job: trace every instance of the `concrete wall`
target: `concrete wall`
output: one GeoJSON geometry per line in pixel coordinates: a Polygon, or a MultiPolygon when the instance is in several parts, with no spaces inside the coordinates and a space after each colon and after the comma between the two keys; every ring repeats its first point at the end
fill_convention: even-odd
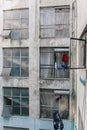
{"type": "MultiPolygon", "coordinates": [[[[53,121],[43,120],[31,118],[30,119],[28,118],[22,118],[20,119],[16,117],[13,117],[9,119],[7,118],[0,118],[0,122],[2,123],[0,126],[0,130],[3,130],[3,127],[6,127],[13,128],[11,127],[16,128],[16,127],[19,128],[25,128],[31,130],[43,130],[41,129],[48,130],[54,130],[53,125],[53,121]]],[[[73,125],[72,121],[64,121],[65,126],[64,124],[64,130],[69,129],[69,130],[73,130],[73,125]]]]}
{"type": "Polygon", "coordinates": [[[82,32],[85,27],[86,23],[87,24],[86,20],[87,22],[87,16],[86,18],[87,10],[87,1],[85,0],[81,1],[83,0],[77,0],[77,37],[79,38],[82,32]]]}

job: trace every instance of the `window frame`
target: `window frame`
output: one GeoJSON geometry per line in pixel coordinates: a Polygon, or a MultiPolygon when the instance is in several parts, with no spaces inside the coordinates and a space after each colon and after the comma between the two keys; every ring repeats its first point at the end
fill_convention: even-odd
{"type": "MultiPolygon", "coordinates": [[[[56,64],[55,59],[53,59],[54,58],[54,54],[57,53],[61,54],[61,56],[62,56],[64,52],[68,52],[68,57],[69,55],[69,47],[40,47],[40,69],[39,73],[40,75],[40,79],[69,79],[70,77],[70,72],[69,67],[67,70],[66,68],[66,72],[64,69],[60,69],[58,70],[55,66],[55,62],[56,64]],[[48,64],[50,65],[46,64],[41,64],[42,56],[41,58],[41,53],[46,54],[47,53],[51,53],[49,52],[53,53],[53,57],[52,57],[53,63],[54,64],[48,64]],[[53,72],[49,72],[52,73],[52,75],[49,75],[48,73],[47,77],[45,77],[41,76],[41,71],[43,72],[42,75],[46,76],[43,74],[48,68],[48,72],[49,70],[53,72]],[[59,51],[57,51],[58,48],[59,51]],[[42,49],[42,53],[41,51],[42,49]],[[59,73],[61,74],[58,74],[59,73]],[[58,76],[60,77],[57,77],[58,76]]],[[[46,61],[47,56],[45,59],[46,61]]],[[[68,63],[69,65],[69,60],[68,63]]]]}
{"type": "Polygon", "coordinates": [[[5,116],[29,116],[29,88],[22,88],[14,87],[16,88],[10,87],[3,87],[3,115],[5,116]],[[28,103],[27,101],[28,104],[24,106],[22,104],[22,98],[24,98],[28,99],[28,103]],[[24,89],[28,90],[28,95],[27,96],[23,96],[22,94],[22,90],[24,89]],[[14,89],[19,89],[19,95],[15,95],[14,97],[13,93],[14,89]],[[19,108],[19,113],[14,113],[13,110],[14,106],[15,108],[19,108]],[[24,114],[22,111],[22,108],[27,108],[28,112],[27,110],[28,114],[25,113],[25,115],[24,114]],[[5,95],[7,94],[5,94],[5,89],[9,89],[10,93],[10,94],[5,95]],[[16,101],[18,100],[13,100],[14,98],[18,99],[19,98],[20,99],[19,104],[18,106],[16,101]],[[5,108],[10,108],[9,111],[10,109],[9,113],[7,113],[5,112],[5,108]],[[5,101],[6,102],[6,98],[7,98],[9,102],[8,101],[6,105],[5,101]],[[13,104],[14,101],[16,104],[13,104]],[[9,100],[10,98],[10,102],[9,100]]]}
{"type": "Polygon", "coordinates": [[[8,38],[12,38],[10,39],[15,40],[28,39],[29,37],[29,8],[24,8],[18,9],[19,8],[15,9],[4,10],[3,13],[4,18],[3,23],[4,23],[3,26],[3,33],[7,32],[5,31],[11,31],[8,33],[8,37],[7,35],[3,37],[8,38]],[[13,13],[14,15],[15,11],[18,12],[19,10],[19,14],[20,14],[18,18],[13,18],[11,17],[13,13]],[[23,10],[28,11],[28,17],[26,17],[26,18],[22,16],[22,11],[25,11],[23,10]],[[5,12],[6,14],[7,12],[11,13],[11,16],[6,18],[5,16],[5,12]],[[23,27],[23,20],[26,20],[27,21],[26,26],[27,27],[23,27]],[[18,31],[18,30],[20,31],[18,32],[19,36],[19,38],[17,34],[16,36],[14,33],[16,33],[13,31],[18,31]],[[16,26],[12,23],[16,23],[17,22],[20,26],[21,27],[18,26],[17,28],[17,23],[16,26]],[[24,35],[25,33],[22,34],[22,30],[23,32],[25,30],[27,35],[24,35]],[[4,27],[8,25],[9,23],[9,27],[4,27]],[[19,22],[18,21],[20,21],[20,25],[19,22]],[[19,32],[21,33],[19,34],[19,32]],[[8,23],[5,23],[6,22],[8,23]]]}
{"type": "MultiPolygon", "coordinates": [[[[8,74],[9,76],[18,77],[28,77],[29,75],[29,48],[27,47],[23,47],[25,48],[3,48],[3,66],[3,70],[9,68],[7,69],[11,69],[10,73],[8,74]],[[16,74],[15,72],[15,74],[11,72],[13,71],[12,70],[16,69],[19,68],[19,73],[16,74]],[[27,69],[27,74],[26,75],[22,75],[22,69],[27,69]],[[16,55],[18,56],[13,55],[13,50],[15,53],[17,49],[20,54],[18,55],[20,56],[16,55]],[[22,55],[22,51],[25,50],[27,50],[27,55],[22,55]],[[4,54],[5,52],[4,51],[7,50],[5,51],[9,50],[10,53],[7,55],[8,54],[4,54]],[[17,59],[17,61],[13,61],[16,59],[17,59]],[[6,61],[8,63],[6,66],[6,61]],[[25,63],[25,65],[22,63],[23,62],[25,63]],[[25,61],[26,58],[28,60],[25,61]],[[24,59],[24,61],[22,61],[23,59],[24,59]],[[15,63],[18,62],[20,63],[15,63]]],[[[2,70],[2,76],[3,74],[4,70],[3,72],[2,70]]]]}
{"type": "MultiPolygon", "coordinates": [[[[69,38],[69,34],[70,30],[69,27],[70,29],[70,7],[68,6],[61,6],[59,7],[44,7],[40,8],[40,36],[41,39],[56,38],[67,38],[65,37],[69,38]],[[63,10],[65,10],[65,12],[68,12],[68,20],[66,21],[69,21],[65,24],[60,24],[62,23],[58,24],[56,22],[56,10],[61,10],[59,11],[63,10]],[[54,17],[53,19],[55,19],[54,23],[51,19],[52,23],[52,25],[49,24],[47,25],[44,24],[45,25],[42,25],[43,21],[41,19],[42,18],[43,20],[42,15],[42,13],[43,15],[45,11],[48,10],[48,12],[47,13],[51,11],[53,8],[54,10],[54,17]],[[47,35],[50,33],[51,31],[51,34],[50,35],[52,36],[42,36],[42,35],[46,35],[47,32],[49,32],[47,31],[46,30],[44,34],[44,31],[43,34],[41,34],[41,30],[45,30],[43,29],[51,29],[48,34],[47,35]],[[59,33],[60,33],[58,36],[58,32],[56,36],[56,32],[59,25],[59,29],[61,32],[61,25],[63,27],[62,32],[62,36],[60,31],[59,33]],[[65,30],[65,34],[63,34],[64,32],[64,30],[67,26],[68,31],[67,34],[65,30]],[[54,32],[52,32],[52,31],[53,30],[54,30],[54,32]],[[41,22],[42,21],[42,24],[41,22]]],[[[50,13],[48,16],[48,17],[52,17],[49,15],[52,15],[53,17],[53,14],[50,13]]],[[[46,24],[47,24],[47,22],[45,19],[46,24]]],[[[64,13],[64,11],[63,12],[60,14],[64,13]]],[[[44,17],[46,17],[45,15],[44,17]]]]}
{"type": "Polygon", "coordinates": [[[40,89],[40,114],[40,118],[45,118],[52,119],[53,117],[53,112],[56,110],[58,110],[62,119],[64,119],[68,120],[69,118],[70,112],[69,107],[70,109],[70,103],[69,105],[70,101],[70,94],[69,90],[61,90],[51,89],[40,89]],[[62,111],[61,107],[61,103],[64,104],[61,102],[65,102],[63,100],[65,99],[59,99],[59,101],[56,100],[56,94],[57,94],[58,97],[58,95],[65,98],[66,100],[67,98],[67,101],[68,105],[66,109],[63,111],[62,111]],[[52,97],[51,103],[49,100],[49,103],[45,105],[43,105],[45,104],[41,105],[42,101],[41,100],[41,95],[42,97],[41,93],[43,94],[42,100],[45,96],[45,98],[43,102],[47,103],[50,98],[49,98],[49,94],[51,94],[51,99],[52,97]],[[60,112],[67,112],[65,113],[68,115],[64,115],[68,117],[66,118],[65,119],[63,114],[65,114],[60,112]],[[43,109],[44,111],[43,113],[41,113],[41,109],[43,109]],[[59,93],[54,93],[56,92],[54,91],[58,92],[59,93]],[[58,109],[57,106],[57,102],[58,104],[58,109]],[[44,91],[42,93],[41,90],[44,91]],[[67,111],[65,111],[67,109],[69,110],[67,111]],[[48,96],[47,100],[46,98],[48,96]],[[45,111],[45,110],[46,110],[46,114],[45,111]],[[47,95],[46,97],[46,93],[47,95]],[[44,115],[45,113],[46,115],[44,115]],[[45,94],[44,93],[45,91],[45,94]]]}

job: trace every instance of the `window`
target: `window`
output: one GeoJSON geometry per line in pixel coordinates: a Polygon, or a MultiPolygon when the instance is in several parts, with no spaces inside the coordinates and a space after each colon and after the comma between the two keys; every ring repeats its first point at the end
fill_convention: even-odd
{"type": "Polygon", "coordinates": [[[69,117],[69,91],[65,90],[67,91],[58,90],[54,91],[56,90],[41,89],[40,92],[40,117],[43,118],[51,118],[52,120],[53,116],[53,112],[54,110],[58,110],[62,119],[68,119],[69,117]]]}
{"type": "Polygon", "coordinates": [[[7,48],[9,49],[6,48],[4,49],[3,50],[3,57],[4,55],[3,59],[4,63],[3,62],[4,67],[3,65],[4,68],[3,69],[3,72],[5,68],[6,69],[10,72],[8,72],[9,74],[9,76],[20,76],[25,77],[29,75],[28,72],[29,74],[29,69],[28,71],[29,67],[28,68],[29,60],[29,55],[28,48],[7,48]]]}
{"type": "Polygon", "coordinates": [[[85,69],[86,67],[86,41],[83,37],[79,39],[77,38],[71,38],[70,47],[70,55],[71,53],[70,60],[70,68],[73,69],[85,69]]]}
{"type": "Polygon", "coordinates": [[[40,77],[44,79],[51,78],[69,78],[69,68],[68,70],[69,62],[69,48],[40,48],[40,77]],[[64,66],[65,64],[65,68],[64,66]]]}
{"type": "Polygon", "coordinates": [[[3,115],[7,116],[12,115],[27,116],[29,116],[29,89],[27,88],[9,88],[11,87],[7,88],[9,87],[4,87],[3,92],[3,94],[4,98],[3,96],[4,102],[3,111],[3,115]]]}
{"type": "Polygon", "coordinates": [[[60,38],[69,37],[69,12],[70,12],[69,8],[64,8],[62,7],[58,8],[60,7],[57,7],[53,8],[41,8],[41,12],[40,16],[41,14],[40,29],[41,30],[40,34],[41,32],[40,36],[41,38],[45,38],[56,37],[60,38]]]}
{"type": "Polygon", "coordinates": [[[13,10],[5,10],[4,13],[4,28],[3,26],[4,31],[4,35],[6,35],[6,38],[8,34],[8,37],[12,39],[12,40],[23,39],[28,39],[28,35],[29,35],[28,31],[29,21],[29,10],[27,9],[17,9],[13,10]]]}

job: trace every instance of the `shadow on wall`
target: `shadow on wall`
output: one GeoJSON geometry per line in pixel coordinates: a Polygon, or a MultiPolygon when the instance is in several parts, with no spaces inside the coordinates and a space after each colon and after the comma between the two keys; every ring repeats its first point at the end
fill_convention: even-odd
{"type": "Polygon", "coordinates": [[[82,119],[80,109],[78,109],[78,130],[84,130],[84,128],[82,119]]]}

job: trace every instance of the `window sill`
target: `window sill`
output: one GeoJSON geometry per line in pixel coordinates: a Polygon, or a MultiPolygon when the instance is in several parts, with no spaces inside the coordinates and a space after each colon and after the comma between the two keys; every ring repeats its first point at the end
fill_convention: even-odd
{"type": "Polygon", "coordinates": [[[56,80],[61,81],[59,80],[64,81],[69,81],[71,79],[69,78],[40,78],[40,80],[56,80]]]}

